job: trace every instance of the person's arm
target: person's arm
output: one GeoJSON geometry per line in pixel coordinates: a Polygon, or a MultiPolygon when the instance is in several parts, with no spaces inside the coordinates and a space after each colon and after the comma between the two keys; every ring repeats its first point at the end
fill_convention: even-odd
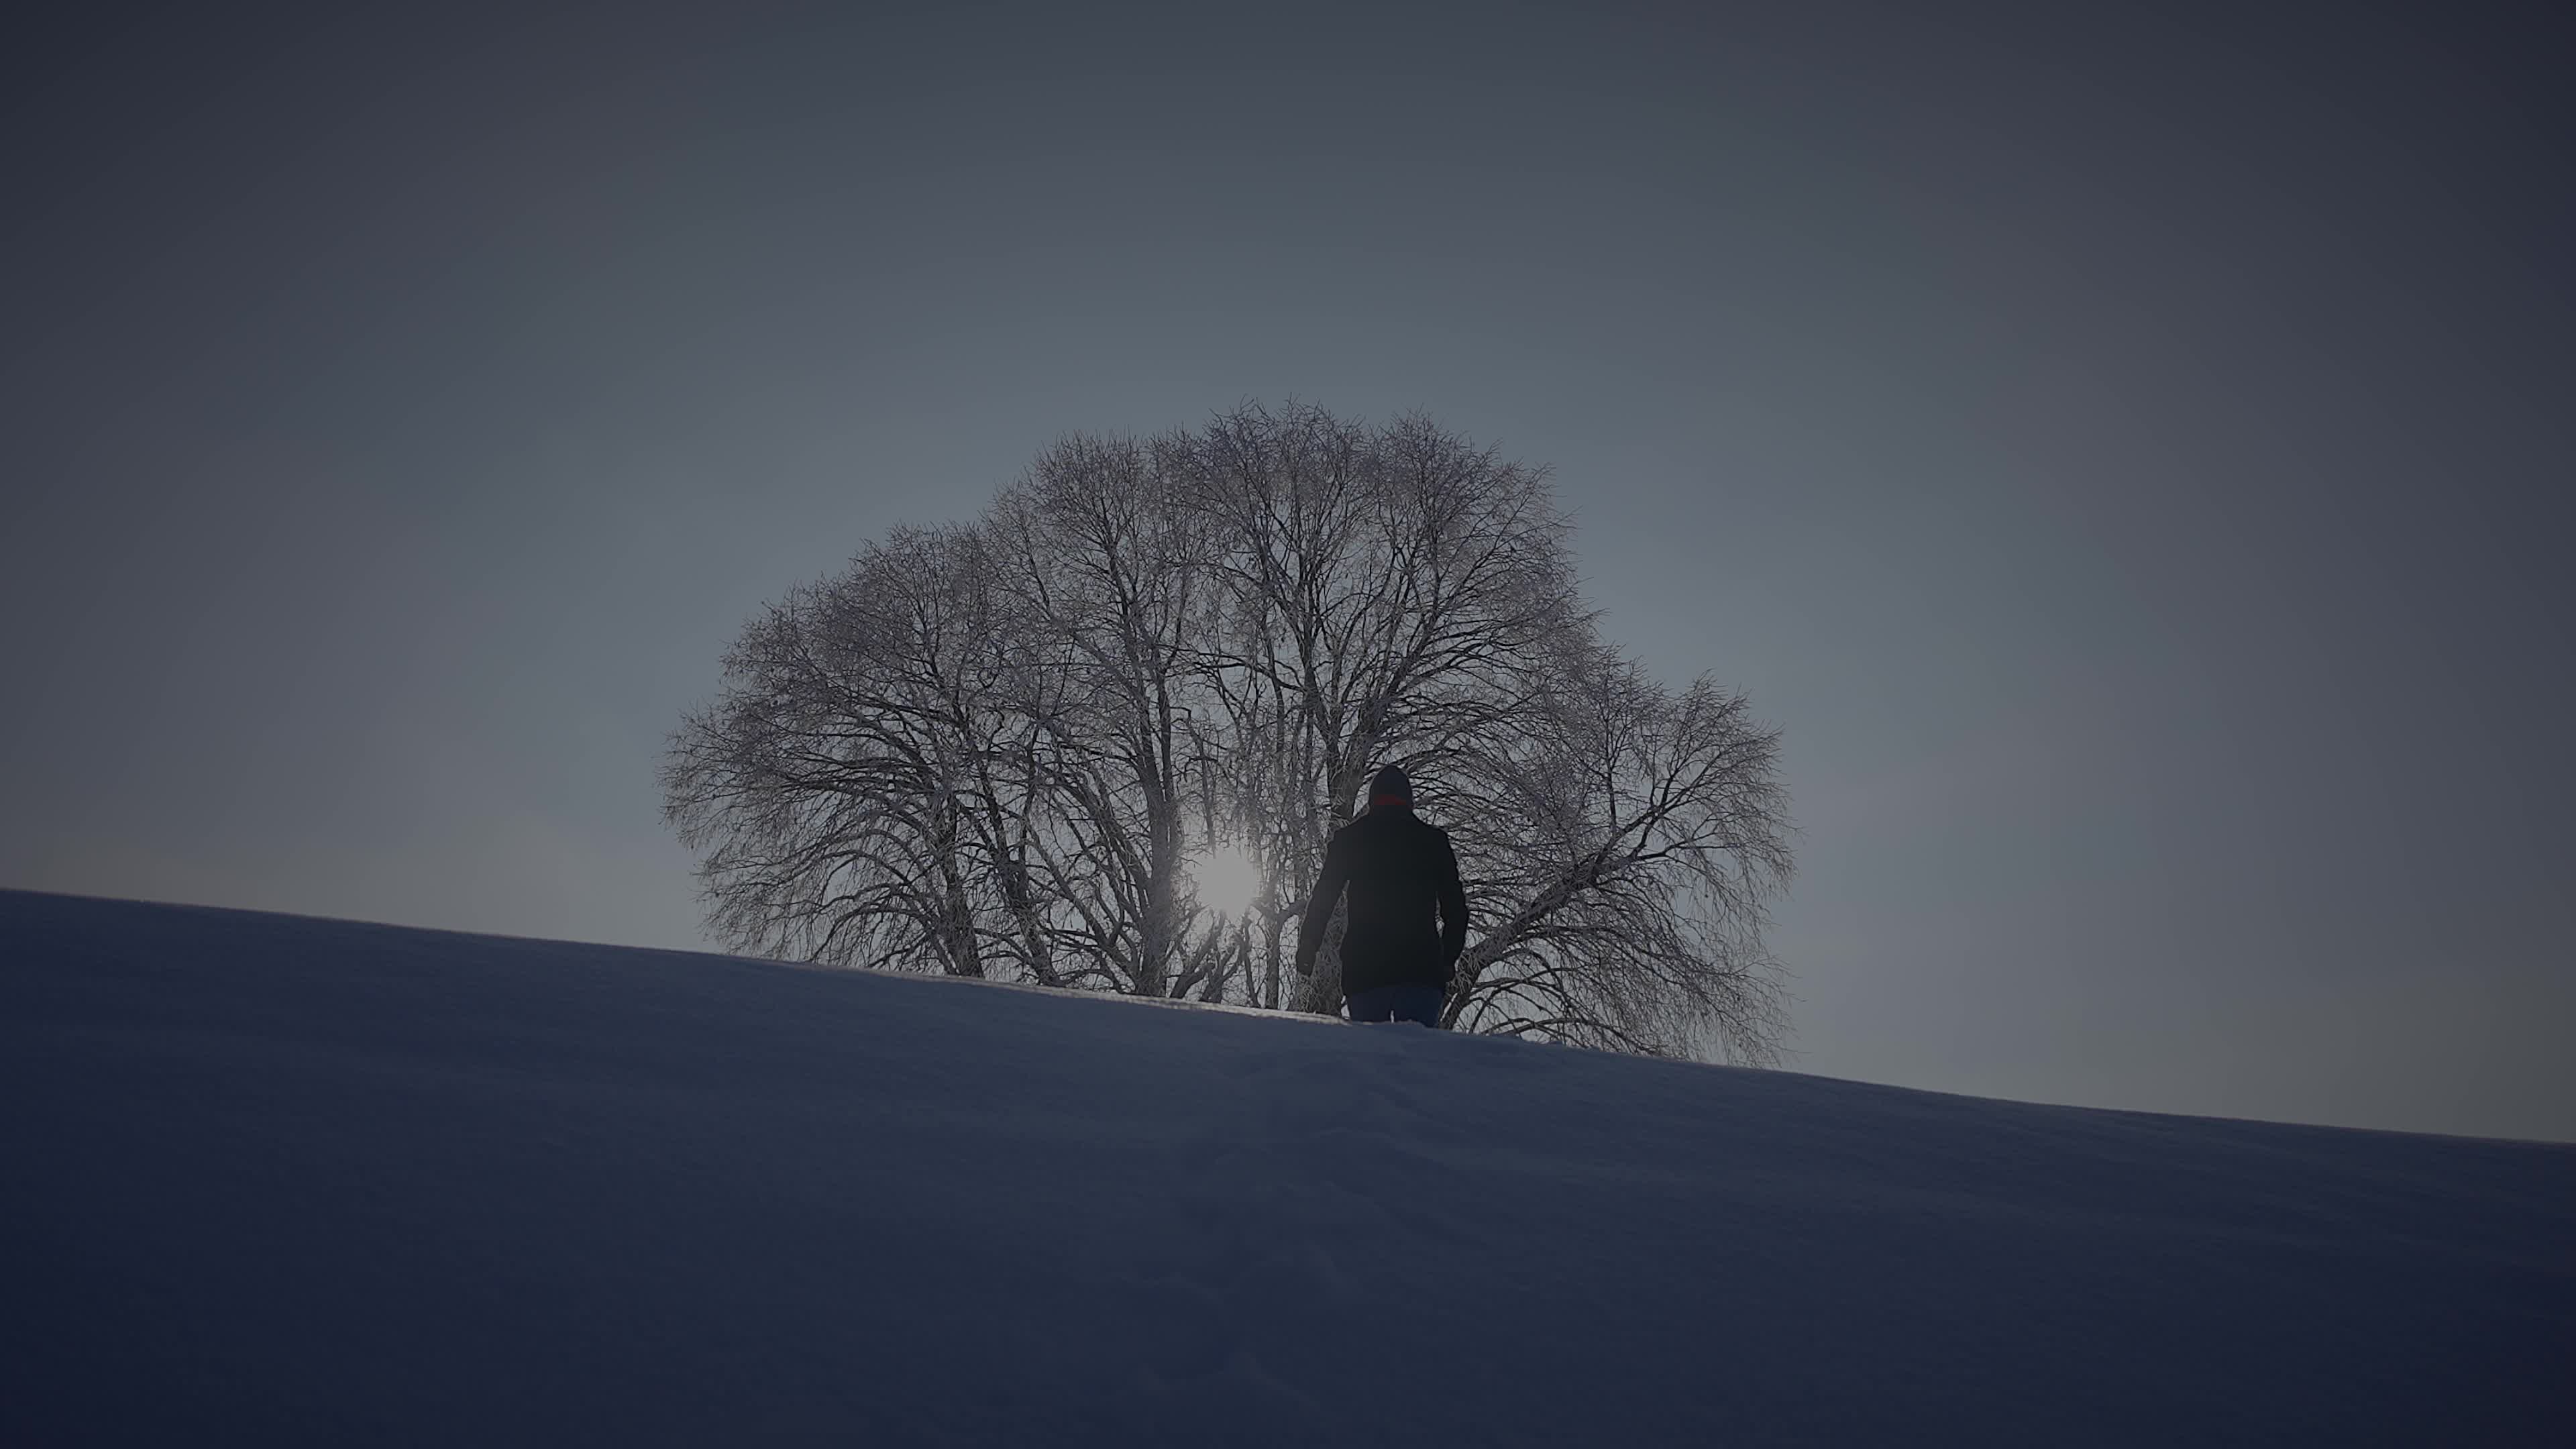
{"type": "Polygon", "coordinates": [[[1299,976],[1310,975],[1326,928],[1349,876],[1349,866],[1343,838],[1337,833],[1327,848],[1316,885],[1305,912],[1295,950],[1294,965],[1299,976]]]}
{"type": "Polygon", "coordinates": [[[1440,907],[1442,922],[1443,974],[1444,982],[1452,973],[1465,945],[1468,928],[1466,899],[1454,850],[1444,833],[1440,838],[1439,853],[1442,872],[1440,907]]]}

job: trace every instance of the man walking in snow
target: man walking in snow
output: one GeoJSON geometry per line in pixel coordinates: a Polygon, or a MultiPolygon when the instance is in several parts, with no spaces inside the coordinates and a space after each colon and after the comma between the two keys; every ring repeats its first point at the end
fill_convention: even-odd
{"type": "Polygon", "coordinates": [[[1390,763],[1375,775],[1366,812],[1332,837],[1298,937],[1294,967],[1309,976],[1326,926],[1347,886],[1349,918],[1340,950],[1343,992],[1354,1022],[1410,1021],[1437,1028],[1449,983],[1467,933],[1466,905],[1456,859],[1446,833],[1414,815],[1411,783],[1402,769],[1390,763]]]}

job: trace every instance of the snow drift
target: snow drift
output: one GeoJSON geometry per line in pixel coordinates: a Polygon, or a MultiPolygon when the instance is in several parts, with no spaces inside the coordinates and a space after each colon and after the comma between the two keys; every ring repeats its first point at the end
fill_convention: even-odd
{"type": "Polygon", "coordinates": [[[2,1439],[12,1444],[314,1441],[1372,1444],[2576,1443],[2576,1148],[2032,1106],[1455,1036],[670,953],[0,891],[2,1439]]]}

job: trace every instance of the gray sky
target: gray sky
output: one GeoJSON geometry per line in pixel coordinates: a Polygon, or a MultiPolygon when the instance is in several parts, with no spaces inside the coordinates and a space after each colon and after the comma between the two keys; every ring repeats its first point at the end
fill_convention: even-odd
{"type": "Polygon", "coordinates": [[[700,945],[689,860],[658,822],[657,751],[752,610],[894,524],[968,516],[1061,431],[1158,429],[1291,394],[1371,418],[1414,407],[1556,472],[1611,632],[1672,678],[1711,670],[1785,729],[1803,865],[1775,938],[1796,973],[1799,1068],[1949,1090],[2163,1110],[2576,1140],[2576,765],[2570,735],[2576,287],[2567,22],[2509,10],[2139,6],[1869,7],[1135,7],[710,7],[382,17],[105,10],[0,44],[0,481],[0,884],[645,944],[700,945]]]}

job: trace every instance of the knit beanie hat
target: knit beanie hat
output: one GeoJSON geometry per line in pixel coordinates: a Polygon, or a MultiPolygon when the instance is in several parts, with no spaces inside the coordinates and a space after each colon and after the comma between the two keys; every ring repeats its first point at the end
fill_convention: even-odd
{"type": "Polygon", "coordinates": [[[1369,805],[1372,810],[1389,805],[1409,810],[1413,807],[1413,792],[1410,779],[1402,768],[1392,763],[1379,770],[1371,783],[1369,805]]]}

